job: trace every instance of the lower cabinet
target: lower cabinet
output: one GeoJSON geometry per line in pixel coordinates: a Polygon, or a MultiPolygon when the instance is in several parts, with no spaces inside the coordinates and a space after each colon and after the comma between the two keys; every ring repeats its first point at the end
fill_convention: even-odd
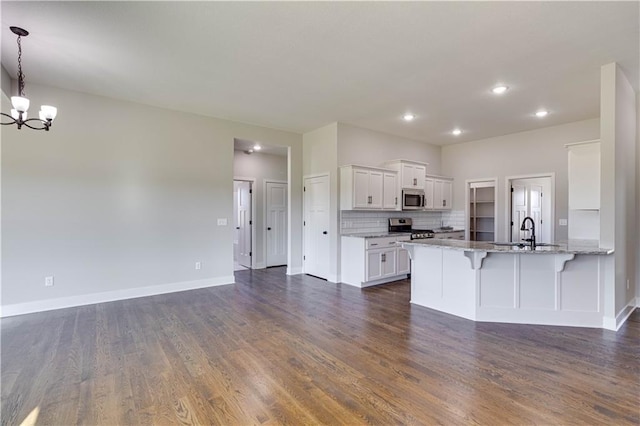
{"type": "Polygon", "coordinates": [[[411,240],[408,236],[370,238],[343,236],[341,243],[341,282],[359,287],[364,287],[404,279],[410,272],[410,260],[408,251],[399,246],[398,242],[411,240]]]}

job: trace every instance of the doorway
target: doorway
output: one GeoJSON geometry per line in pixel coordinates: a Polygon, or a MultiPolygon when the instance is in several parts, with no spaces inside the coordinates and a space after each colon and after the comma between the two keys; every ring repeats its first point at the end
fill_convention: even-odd
{"type": "Polygon", "coordinates": [[[266,265],[267,267],[287,265],[287,183],[283,182],[265,181],[265,216],[266,231],[265,246],[266,265]]]}
{"type": "Polygon", "coordinates": [[[330,241],[329,230],[330,224],[329,207],[330,203],[329,182],[329,174],[310,176],[304,178],[304,220],[303,225],[304,231],[303,236],[304,240],[303,259],[303,263],[304,273],[326,279],[328,278],[330,264],[329,263],[330,241]]]}
{"type": "Polygon", "coordinates": [[[553,220],[553,205],[554,199],[552,187],[552,176],[546,175],[542,176],[518,177],[508,179],[508,186],[510,194],[510,228],[508,232],[511,241],[521,241],[526,238],[529,238],[529,231],[523,231],[520,229],[525,217],[532,217],[535,226],[536,240],[542,243],[552,243],[554,239],[553,220]]]}
{"type": "Polygon", "coordinates": [[[234,270],[248,269],[252,267],[252,195],[252,181],[234,180],[234,224],[235,228],[234,237],[234,270]]]}

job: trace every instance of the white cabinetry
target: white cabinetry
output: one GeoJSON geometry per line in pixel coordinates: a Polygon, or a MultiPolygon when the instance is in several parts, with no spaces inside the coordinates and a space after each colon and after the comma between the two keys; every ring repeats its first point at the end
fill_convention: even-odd
{"type": "Polygon", "coordinates": [[[395,171],[369,167],[349,165],[340,168],[340,206],[341,210],[380,210],[384,209],[393,210],[400,209],[398,201],[397,184],[397,174],[395,171]]]}
{"type": "Polygon", "coordinates": [[[343,236],[341,246],[341,282],[359,287],[364,287],[404,279],[410,271],[410,260],[407,250],[398,245],[398,241],[410,241],[409,235],[388,237],[366,238],[343,236]]]}
{"type": "Polygon", "coordinates": [[[431,176],[427,175],[425,178],[425,209],[442,210],[451,210],[452,206],[452,186],[453,180],[452,178],[437,176],[431,176]]]}
{"type": "Polygon", "coordinates": [[[398,187],[398,178],[397,173],[393,172],[385,171],[383,174],[383,204],[382,208],[392,210],[400,210],[398,187]]]}
{"type": "Polygon", "coordinates": [[[426,173],[426,168],[427,164],[423,163],[406,160],[392,160],[394,161],[385,162],[384,167],[395,170],[399,173],[400,181],[400,189],[424,189],[424,177],[426,173]]]}

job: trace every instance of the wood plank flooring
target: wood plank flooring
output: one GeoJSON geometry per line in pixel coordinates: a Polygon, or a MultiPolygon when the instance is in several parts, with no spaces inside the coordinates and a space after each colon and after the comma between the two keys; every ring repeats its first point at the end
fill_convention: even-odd
{"type": "Polygon", "coordinates": [[[476,323],[409,304],[410,282],[404,281],[362,290],[344,285],[336,285],[308,276],[285,277],[283,268],[236,272],[238,284],[8,318],[1,322],[1,424],[18,425],[37,407],[37,425],[221,424],[226,425],[273,424],[383,425],[400,424],[640,424],[640,312],[636,311],[618,333],[597,329],[476,323]]]}

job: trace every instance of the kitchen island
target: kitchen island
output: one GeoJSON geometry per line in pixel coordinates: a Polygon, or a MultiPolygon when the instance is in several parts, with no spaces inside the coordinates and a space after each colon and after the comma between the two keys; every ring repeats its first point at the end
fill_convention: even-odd
{"type": "Polygon", "coordinates": [[[411,303],[423,306],[476,321],[596,327],[603,328],[604,269],[609,265],[608,259],[614,250],[599,248],[596,243],[589,241],[574,241],[553,245],[540,245],[533,250],[528,246],[501,245],[485,242],[446,240],[416,240],[401,243],[409,252],[412,261],[411,274],[411,303]]]}

